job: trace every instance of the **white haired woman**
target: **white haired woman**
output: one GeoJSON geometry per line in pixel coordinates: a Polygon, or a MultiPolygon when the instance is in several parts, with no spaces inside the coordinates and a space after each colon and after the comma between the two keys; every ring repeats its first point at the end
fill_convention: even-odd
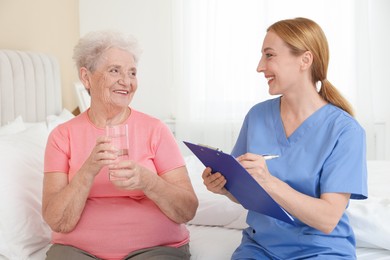
{"type": "Polygon", "coordinates": [[[169,128],[159,120],[134,109],[129,105],[137,89],[137,64],[140,52],[137,43],[133,38],[111,31],[91,32],[79,40],[74,50],[74,57],[79,73],[79,78],[91,96],[91,107],[73,119],[55,128],[49,136],[45,153],[44,180],[42,209],[43,217],[53,231],[52,238],[52,245],[47,253],[47,259],[149,259],[155,257],[159,259],[189,259],[189,233],[184,224],[194,217],[198,203],[185,166],[184,160],[169,128]],[[105,126],[119,124],[128,124],[128,135],[132,145],[129,151],[129,160],[119,161],[109,138],[105,136],[105,126]]]}

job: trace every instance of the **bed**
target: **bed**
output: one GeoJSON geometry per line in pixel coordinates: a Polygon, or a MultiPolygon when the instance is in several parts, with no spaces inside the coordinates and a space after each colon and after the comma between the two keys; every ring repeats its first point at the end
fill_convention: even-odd
{"type": "MultiPolygon", "coordinates": [[[[50,230],[43,220],[41,214],[41,195],[43,172],[43,154],[48,134],[57,125],[73,117],[70,112],[62,108],[59,66],[55,58],[47,54],[8,50],[0,50],[0,114],[1,118],[0,137],[0,161],[1,169],[0,195],[2,199],[0,205],[0,259],[22,260],[26,259],[40,260],[45,258],[45,253],[50,245],[50,230]]],[[[185,160],[200,203],[196,216],[187,225],[191,235],[191,246],[192,259],[217,260],[230,259],[231,254],[240,242],[242,229],[246,227],[246,210],[224,197],[210,193],[204,188],[200,175],[204,166],[193,156],[187,156],[185,160]]],[[[370,198],[365,201],[351,201],[348,213],[355,231],[358,243],[357,254],[359,260],[390,259],[390,190],[388,186],[390,182],[390,161],[368,161],[370,198]]]]}

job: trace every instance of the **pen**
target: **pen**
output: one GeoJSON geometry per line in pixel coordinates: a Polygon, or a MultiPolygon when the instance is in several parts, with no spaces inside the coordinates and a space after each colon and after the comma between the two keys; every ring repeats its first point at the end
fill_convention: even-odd
{"type": "Polygon", "coordinates": [[[274,159],[279,157],[279,155],[265,154],[262,155],[265,160],[269,160],[274,159]]]}

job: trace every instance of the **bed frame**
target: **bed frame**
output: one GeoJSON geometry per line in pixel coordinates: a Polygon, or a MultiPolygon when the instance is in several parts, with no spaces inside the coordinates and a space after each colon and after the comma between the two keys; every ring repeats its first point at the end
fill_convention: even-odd
{"type": "Polygon", "coordinates": [[[45,120],[47,115],[59,114],[62,109],[60,69],[57,59],[50,55],[41,53],[10,50],[0,50],[0,125],[3,125],[11,121],[21,114],[25,122],[37,122],[45,120]]]}

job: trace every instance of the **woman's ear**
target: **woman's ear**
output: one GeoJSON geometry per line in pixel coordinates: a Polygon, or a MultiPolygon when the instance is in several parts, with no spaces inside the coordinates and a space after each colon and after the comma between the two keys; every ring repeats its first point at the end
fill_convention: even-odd
{"type": "Polygon", "coordinates": [[[313,61],[313,56],[311,52],[310,51],[306,51],[301,57],[301,68],[302,70],[306,70],[310,68],[313,61]]]}
{"type": "Polygon", "coordinates": [[[89,91],[91,87],[90,75],[89,71],[85,67],[81,67],[80,70],[80,79],[87,90],[89,91]]]}

